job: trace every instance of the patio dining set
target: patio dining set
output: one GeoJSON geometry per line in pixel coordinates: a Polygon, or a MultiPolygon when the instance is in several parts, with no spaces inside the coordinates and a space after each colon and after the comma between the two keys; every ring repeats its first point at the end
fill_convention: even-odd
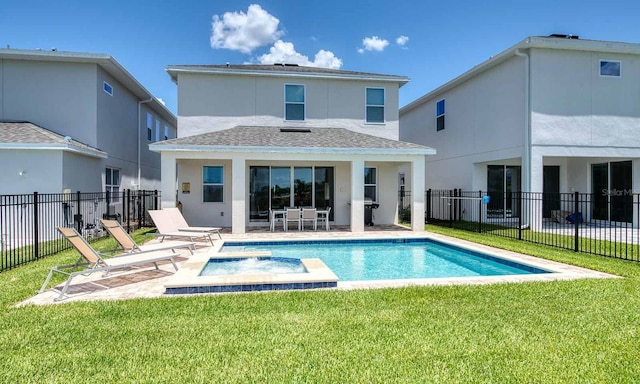
{"type": "Polygon", "coordinates": [[[304,231],[306,223],[313,224],[314,231],[316,231],[318,227],[318,223],[324,224],[325,230],[329,231],[330,227],[329,222],[329,214],[331,210],[331,206],[326,209],[308,208],[299,208],[291,207],[284,209],[280,209],[270,210],[270,231],[275,231],[277,223],[282,223],[283,230],[288,232],[289,224],[296,224],[299,231],[304,231]]]}

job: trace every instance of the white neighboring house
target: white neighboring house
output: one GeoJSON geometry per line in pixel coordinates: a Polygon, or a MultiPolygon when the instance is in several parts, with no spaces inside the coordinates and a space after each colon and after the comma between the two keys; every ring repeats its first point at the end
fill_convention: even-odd
{"type": "Polygon", "coordinates": [[[104,54],[34,50],[0,49],[0,162],[4,165],[0,176],[0,194],[42,193],[119,191],[126,189],[160,189],[160,156],[148,149],[148,143],[176,137],[176,117],[111,56],[104,54]]]}
{"type": "MultiPolygon", "coordinates": [[[[438,149],[438,155],[427,157],[426,187],[434,189],[459,188],[472,191],[482,190],[501,197],[492,205],[498,204],[507,212],[508,201],[502,200],[502,192],[581,192],[594,194],[590,218],[632,223],[634,216],[630,194],[640,192],[640,44],[586,40],[569,35],[552,35],[548,37],[529,37],[407,105],[400,110],[400,140],[431,145],[438,149]]],[[[560,202],[550,202],[539,212],[532,212],[532,225],[539,227],[544,216],[560,202]]]]}
{"type": "MultiPolygon", "coordinates": [[[[365,199],[380,204],[375,211],[375,224],[393,224],[397,222],[398,166],[405,165],[414,171],[413,185],[424,186],[424,156],[436,153],[433,149],[420,145],[398,141],[398,90],[409,79],[397,76],[277,64],[273,65],[229,65],[169,66],[167,71],[178,87],[178,138],[150,145],[151,149],[162,154],[162,207],[176,206],[176,195],[190,224],[230,227],[234,233],[245,233],[247,226],[269,226],[270,210],[293,206],[310,206],[322,209],[332,207],[330,219],[334,224],[348,225],[353,232],[365,231],[365,199]]],[[[417,195],[412,202],[414,231],[424,231],[424,197],[417,195]]]]}

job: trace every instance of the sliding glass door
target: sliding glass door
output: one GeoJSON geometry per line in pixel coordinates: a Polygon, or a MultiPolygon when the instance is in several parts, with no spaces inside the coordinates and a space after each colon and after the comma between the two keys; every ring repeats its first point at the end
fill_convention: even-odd
{"type": "Polygon", "coordinates": [[[518,217],[520,213],[519,194],[521,186],[521,166],[487,165],[487,192],[490,197],[490,201],[488,207],[488,215],[491,217],[499,217],[503,218],[510,217],[518,217]]]}
{"type": "MultiPolygon", "coordinates": [[[[326,209],[334,206],[334,167],[285,167],[251,166],[249,174],[250,208],[250,221],[269,221],[269,209],[282,209],[293,206],[298,207],[315,207],[319,209],[326,209]]],[[[331,211],[329,219],[333,221],[333,211],[331,211]]]]}
{"type": "Polygon", "coordinates": [[[592,206],[592,219],[607,220],[618,222],[633,222],[632,185],[632,161],[621,161],[608,163],[592,164],[591,168],[592,190],[593,195],[592,206]]]}

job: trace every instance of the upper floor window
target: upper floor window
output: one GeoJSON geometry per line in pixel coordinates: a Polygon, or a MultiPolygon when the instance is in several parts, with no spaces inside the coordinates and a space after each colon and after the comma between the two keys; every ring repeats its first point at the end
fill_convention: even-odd
{"type": "Polygon", "coordinates": [[[107,167],[105,171],[105,191],[110,192],[110,199],[111,203],[119,201],[120,179],[120,169],[110,168],[107,167]]]}
{"type": "Polygon", "coordinates": [[[621,76],[621,61],[605,60],[600,60],[600,76],[617,77],[621,76]]]}
{"type": "Polygon", "coordinates": [[[305,119],[305,86],[303,85],[285,84],[285,120],[304,121],[305,119]]]}
{"type": "Polygon", "coordinates": [[[153,121],[153,116],[149,113],[147,113],[147,137],[148,141],[152,141],[152,137],[153,121]]]}
{"type": "Polygon", "coordinates": [[[160,121],[156,121],[156,142],[160,141],[160,133],[161,135],[160,129],[161,131],[161,126],[160,121]]]}
{"type": "Polygon", "coordinates": [[[441,99],[443,100],[439,100],[436,104],[436,127],[437,131],[440,131],[445,129],[445,99],[441,99]]]}
{"type": "Polygon", "coordinates": [[[169,130],[167,126],[164,126],[164,140],[168,140],[169,138],[169,130]]]}
{"type": "Polygon", "coordinates": [[[365,167],[364,172],[364,198],[377,202],[377,169],[373,167],[365,167]]]}
{"type": "Polygon", "coordinates": [[[203,166],[203,202],[223,202],[223,187],[224,183],[223,168],[222,166],[203,166]]]}
{"type": "Polygon", "coordinates": [[[104,92],[105,92],[111,96],[113,96],[113,88],[110,84],[105,81],[103,81],[103,88],[104,92]]]}
{"type": "Polygon", "coordinates": [[[384,123],[385,119],[384,112],[385,96],[385,92],[384,88],[366,88],[366,123],[384,123]]]}

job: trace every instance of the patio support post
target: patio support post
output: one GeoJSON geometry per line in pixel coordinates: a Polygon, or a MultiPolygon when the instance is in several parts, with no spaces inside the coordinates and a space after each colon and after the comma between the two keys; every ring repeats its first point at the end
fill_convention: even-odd
{"type": "Polygon", "coordinates": [[[351,232],[364,232],[364,169],[365,165],[363,159],[354,159],[351,163],[351,203],[350,207],[351,211],[350,224],[351,232]]]}
{"type": "Polygon", "coordinates": [[[415,192],[412,195],[411,210],[412,208],[411,217],[411,227],[413,232],[423,232],[425,225],[425,203],[424,201],[425,195],[421,192],[425,190],[425,159],[423,155],[419,159],[412,160],[411,169],[411,182],[412,188],[415,192]]]}
{"type": "MultiPolygon", "coordinates": [[[[542,195],[543,189],[543,156],[536,147],[532,148],[532,153],[530,161],[531,173],[531,190],[526,192],[533,192],[537,194],[530,196],[542,195]]],[[[528,213],[530,216],[528,222],[533,230],[538,231],[542,231],[543,219],[542,204],[534,204],[531,208],[528,213]]],[[[526,220],[524,224],[528,224],[526,220]]]]}
{"type": "Polygon", "coordinates": [[[244,234],[246,231],[246,205],[245,201],[246,197],[246,160],[243,158],[232,158],[232,182],[231,186],[232,192],[232,215],[231,219],[232,223],[232,234],[244,234]]]}
{"type": "Polygon", "coordinates": [[[177,189],[176,184],[177,181],[176,176],[176,158],[174,154],[166,152],[163,152],[161,158],[161,208],[169,208],[176,207],[176,193],[177,189]]]}

